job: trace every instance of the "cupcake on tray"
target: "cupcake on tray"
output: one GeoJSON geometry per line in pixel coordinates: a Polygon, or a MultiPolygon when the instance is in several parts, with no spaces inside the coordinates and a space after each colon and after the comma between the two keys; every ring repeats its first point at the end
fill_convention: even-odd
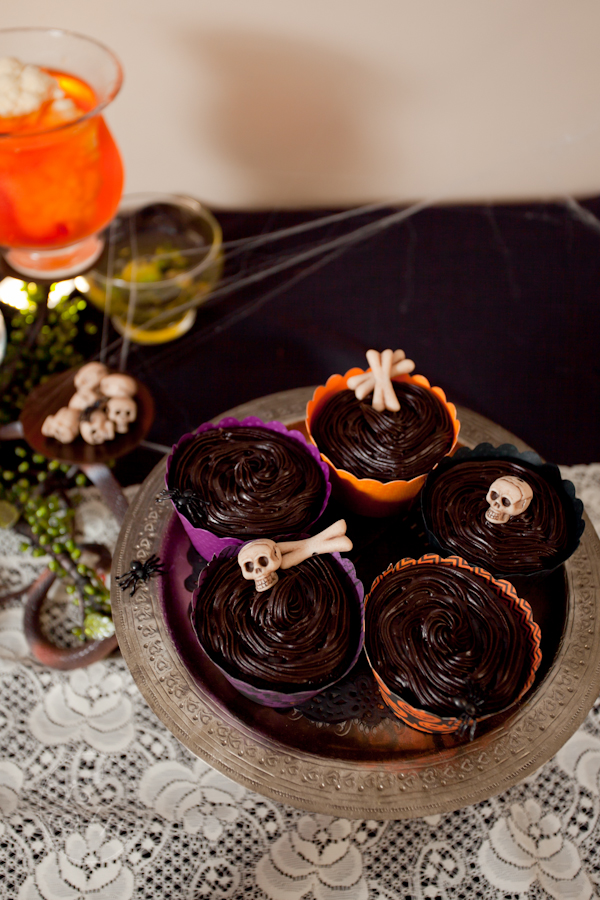
{"type": "Polygon", "coordinates": [[[228,548],[210,562],[201,575],[192,599],[191,620],[201,648],[236,689],[253,700],[266,706],[286,708],[305,702],[343,677],[356,662],[363,644],[363,589],[349,560],[340,558],[339,551],[351,550],[352,544],[345,534],[346,524],[342,519],[316,536],[307,539],[277,543],[269,539],[258,539],[239,548],[228,548]]]}
{"type": "Polygon", "coordinates": [[[557,466],[546,463],[533,451],[521,452],[509,444],[495,448],[489,444],[480,444],[474,449],[461,448],[452,459],[444,460],[429,477],[421,497],[423,517],[430,542],[444,555],[457,553],[473,565],[484,567],[493,573],[507,577],[541,575],[552,571],[568,559],[578,545],[584,526],[582,519],[583,505],[576,497],[572,482],[563,481],[557,466]]]}
{"type": "Polygon", "coordinates": [[[193,434],[186,434],[174,448],[167,462],[166,489],[158,499],[170,498],[195,549],[207,560],[227,547],[238,546],[253,538],[264,537],[277,538],[306,532],[324,511],[331,491],[327,466],[321,461],[318,451],[297,431],[290,431],[280,422],[263,422],[254,416],[239,421],[228,416],[217,424],[205,423],[193,434]]]}
{"type": "Polygon", "coordinates": [[[372,516],[391,515],[403,508],[420,492],[428,473],[456,446],[460,426],[454,405],[447,402],[444,392],[422,376],[409,374],[414,370],[414,362],[405,358],[403,350],[378,352],[370,349],[366,354],[370,367],[366,372],[356,367],[343,375],[332,375],[324,386],[318,387],[307,408],[306,430],[330,469],[331,479],[338,496],[356,513],[372,516]]]}
{"type": "Polygon", "coordinates": [[[506,710],[521,698],[531,686],[541,659],[539,626],[533,621],[530,605],[518,597],[512,584],[494,579],[487,571],[473,568],[456,556],[443,559],[435,555],[427,555],[417,560],[405,559],[376,578],[365,602],[365,649],[384,701],[401,720],[418,730],[434,733],[457,733],[459,737],[473,739],[478,721],[506,710]]]}

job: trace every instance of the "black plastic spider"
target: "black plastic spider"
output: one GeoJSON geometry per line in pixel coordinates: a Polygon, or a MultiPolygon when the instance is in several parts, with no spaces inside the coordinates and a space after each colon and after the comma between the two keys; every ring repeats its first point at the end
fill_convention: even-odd
{"type": "Polygon", "coordinates": [[[116,581],[121,588],[126,590],[131,586],[130,596],[133,596],[138,587],[140,582],[146,582],[152,577],[157,574],[163,574],[165,570],[164,566],[157,555],[153,554],[143,563],[137,560],[131,562],[130,570],[117,577],[116,581]]]}
{"type": "Polygon", "coordinates": [[[454,703],[461,712],[459,716],[460,720],[460,725],[457,731],[457,736],[461,739],[468,737],[470,742],[474,739],[477,723],[477,716],[480,715],[483,705],[483,698],[480,690],[469,682],[467,689],[467,693],[466,697],[458,697],[454,698],[454,703]]]}
{"type": "Polygon", "coordinates": [[[164,490],[159,493],[157,497],[157,502],[161,502],[166,499],[171,499],[177,510],[183,514],[190,522],[193,527],[204,527],[206,523],[207,502],[196,494],[193,490],[188,489],[182,492],[178,489],[164,490]]]}

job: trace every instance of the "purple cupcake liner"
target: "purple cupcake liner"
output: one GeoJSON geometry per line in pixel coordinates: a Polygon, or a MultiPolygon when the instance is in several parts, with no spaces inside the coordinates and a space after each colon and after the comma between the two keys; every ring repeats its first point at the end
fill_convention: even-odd
{"type": "MultiPolygon", "coordinates": [[[[322,460],[316,447],[307,442],[303,434],[296,430],[288,430],[284,424],[278,421],[264,422],[257,417],[251,416],[241,420],[231,417],[225,417],[216,424],[210,422],[204,423],[194,432],[183,435],[174,446],[168,458],[165,479],[165,486],[168,490],[168,476],[173,455],[182,444],[193,439],[196,435],[214,429],[243,426],[260,427],[286,435],[301,444],[319,465],[325,480],[325,495],[322,507],[315,519],[306,524],[307,528],[319,519],[327,506],[331,492],[328,467],[322,460]]],[[[193,546],[205,560],[210,560],[229,547],[240,547],[251,538],[223,537],[219,537],[209,530],[195,527],[186,518],[173,504],[174,509],[180,520],[193,546]]],[[[278,535],[278,539],[294,538],[294,535],[278,535]]]]}
{"type": "Polygon", "coordinates": [[[229,674],[223,667],[216,663],[204,648],[195,629],[195,613],[198,597],[203,584],[207,577],[207,570],[211,564],[221,558],[227,559],[237,555],[240,547],[228,547],[203,570],[199,577],[197,587],[193,593],[190,608],[190,620],[200,648],[202,652],[231,684],[239,692],[253,701],[261,705],[274,708],[289,708],[304,703],[323,691],[327,690],[347,675],[356,663],[364,644],[365,626],[364,587],[357,577],[354,565],[349,559],[343,558],[337,552],[330,554],[339,564],[349,577],[355,589],[360,611],[361,622],[360,633],[355,654],[347,668],[338,678],[317,688],[293,691],[279,691],[256,687],[243,680],[229,674]]]}

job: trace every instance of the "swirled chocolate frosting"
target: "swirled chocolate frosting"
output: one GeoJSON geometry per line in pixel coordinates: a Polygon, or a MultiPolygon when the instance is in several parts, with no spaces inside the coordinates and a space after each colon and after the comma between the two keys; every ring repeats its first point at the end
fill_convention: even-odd
{"type": "Polygon", "coordinates": [[[278,570],[279,580],[269,591],[256,592],[253,581],[244,580],[236,558],[212,560],[199,589],[194,615],[196,634],[209,657],[229,674],[258,688],[298,689],[329,684],[343,675],[352,661],[358,645],[361,627],[360,606],[350,578],[335,560],[327,556],[311,557],[286,571],[278,570]]]}
{"type": "Polygon", "coordinates": [[[428,472],[449,452],[453,441],[453,425],[449,413],[439,398],[424,387],[412,383],[394,382],[393,386],[401,407],[398,412],[378,412],[372,408],[372,393],[360,402],[351,390],[345,390],[333,395],[318,413],[311,425],[312,435],[320,451],[327,456],[336,468],[345,470],[360,478],[372,478],[380,481],[407,480],[428,472]]]}
{"type": "Polygon", "coordinates": [[[444,549],[488,570],[507,575],[551,569],[568,544],[569,536],[568,522],[561,500],[554,489],[543,476],[513,460],[494,460],[486,461],[466,460],[453,466],[438,476],[424,498],[424,511],[428,526],[444,549]],[[496,479],[508,475],[514,475],[528,482],[533,491],[533,497],[527,510],[503,523],[488,522],[484,515],[489,507],[486,498],[490,486],[496,479]]]}
{"type": "Polygon", "coordinates": [[[523,627],[509,602],[500,598],[484,580],[465,570],[424,563],[402,569],[386,576],[374,588],[366,608],[366,646],[371,664],[388,687],[413,706],[441,716],[459,716],[465,712],[474,717],[500,711],[516,699],[531,671],[531,649],[523,627]]]}
{"type": "Polygon", "coordinates": [[[233,426],[204,431],[178,447],[171,461],[168,477],[169,490],[180,492],[174,498],[176,505],[187,491],[191,500],[179,508],[194,527],[206,528],[218,536],[255,537],[265,536],[274,537],[303,532],[320,514],[326,495],[326,479],[318,463],[298,441],[279,432],[257,426],[233,426]]]}

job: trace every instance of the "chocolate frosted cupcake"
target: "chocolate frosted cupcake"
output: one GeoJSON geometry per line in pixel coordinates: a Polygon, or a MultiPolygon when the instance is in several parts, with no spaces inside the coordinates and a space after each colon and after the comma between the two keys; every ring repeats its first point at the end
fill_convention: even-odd
{"type": "Polygon", "coordinates": [[[444,733],[457,731],[472,738],[479,719],[505,710],[528,690],[541,660],[539,627],[533,622],[530,606],[518,598],[514,589],[508,582],[497,581],[485,571],[472,568],[455,556],[445,560],[431,554],[418,560],[403,560],[376,580],[366,601],[365,648],[384,700],[403,721],[419,730],[444,733]]]}
{"type": "MultiPolygon", "coordinates": [[[[268,588],[242,576],[235,549],[229,549],[211,561],[202,574],[192,602],[192,623],[202,649],[239,691],[259,703],[274,707],[289,707],[306,701],[341,678],[354,664],[362,647],[363,637],[363,589],[356,577],[352,564],[335,553],[307,558],[288,569],[278,571],[278,579],[268,588]]],[[[273,567],[270,550],[258,548],[265,555],[265,568],[273,567]]],[[[269,570],[267,579],[274,574],[269,570]]]]}
{"type": "Polygon", "coordinates": [[[311,432],[316,444],[337,469],[345,469],[359,479],[370,478],[386,483],[396,480],[410,480],[431,470],[450,450],[454,437],[452,419],[446,407],[436,395],[420,384],[403,381],[392,384],[400,405],[399,412],[379,411],[372,408],[372,393],[360,402],[352,391],[344,390],[331,396],[312,421],[311,432]]]}
{"type": "Polygon", "coordinates": [[[577,547],[583,529],[581,501],[577,500],[572,483],[562,481],[558,468],[544,462],[533,452],[519,453],[512,444],[496,448],[483,443],[473,450],[462,449],[450,460],[446,461],[431,474],[422,495],[423,516],[431,542],[445,554],[458,554],[474,565],[480,565],[495,573],[508,576],[540,574],[551,571],[567,559],[577,547]]]}
{"type": "Polygon", "coordinates": [[[442,389],[431,386],[425,377],[406,374],[415,364],[405,359],[402,351],[386,351],[380,356],[374,351],[368,351],[373,370],[352,369],[343,376],[333,375],[324,386],[318,388],[307,410],[307,430],[330,468],[332,481],[338,495],[357,513],[377,516],[393,514],[417,495],[424,483],[427,475],[455,446],[459,430],[455,407],[447,402],[442,389]],[[382,360],[387,352],[390,364],[385,390],[374,380],[373,369],[383,370],[382,360]],[[397,354],[402,354],[397,365],[392,362],[397,354]],[[393,374],[404,365],[403,373],[393,374]],[[378,402],[378,389],[384,399],[378,402]]]}
{"type": "Polygon", "coordinates": [[[166,483],[167,491],[194,546],[206,559],[228,546],[239,546],[244,540],[264,536],[277,537],[304,532],[320,516],[326,505],[331,490],[327,469],[316,452],[298,431],[289,431],[279,422],[264,423],[254,416],[241,421],[231,418],[222,419],[216,426],[209,423],[200,427],[194,435],[187,435],[179,441],[168,460],[166,483]]]}

